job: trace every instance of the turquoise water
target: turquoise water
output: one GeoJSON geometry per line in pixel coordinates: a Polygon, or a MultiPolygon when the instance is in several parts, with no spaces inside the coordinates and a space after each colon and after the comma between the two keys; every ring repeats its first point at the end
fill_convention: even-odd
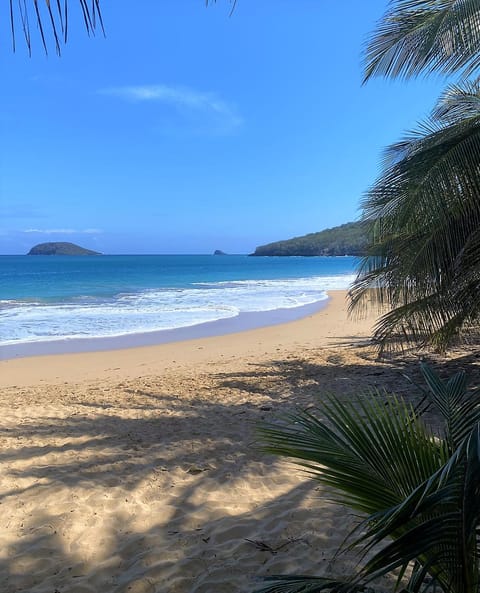
{"type": "Polygon", "coordinates": [[[19,344],[62,339],[112,337],[189,327],[208,322],[237,317],[243,313],[257,313],[299,308],[326,300],[326,290],[347,288],[354,278],[357,259],[350,257],[325,257],[297,258],[232,256],[104,256],[96,257],[0,256],[0,344],[19,344]]]}

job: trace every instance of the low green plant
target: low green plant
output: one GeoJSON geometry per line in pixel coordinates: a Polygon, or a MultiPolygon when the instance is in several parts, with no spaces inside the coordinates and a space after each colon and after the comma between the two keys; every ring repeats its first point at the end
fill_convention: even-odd
{"type": "Polygon", "coordinates": [[[427,387],[422,404],[416,408],[397,397],[376,391],[344,402],[333,396],[325,397],[315,413],[310,410],[291,415],[283,423],[273,422],[260,426],[263,451],[293,459],[316,480],[329,487],[335,501],[359,512],[364,517],[343,548],[359,552],[361,560],[355,574],[339,579],[310,576],[268,576],[258,593],[301,593],[363,591],[378,587],[379,578],[395,574],[396,588],[409,593],[422,593],[434,585],[447,593],[479,593],[480,469],[480,391],[468,391],[465,373],[461,372],[444,381],[429,366],[421,365],[427,387]],[[425,421],[426,409],[437,419],[433,424],[425,421]]]}

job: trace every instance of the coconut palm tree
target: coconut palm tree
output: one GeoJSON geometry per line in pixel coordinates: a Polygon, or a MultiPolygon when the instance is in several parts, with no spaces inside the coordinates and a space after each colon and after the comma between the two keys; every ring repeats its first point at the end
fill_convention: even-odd
{"type": "Polygon", "coordinates": [[[386,151],[381,175],[364,200],[364,217],[372,222],[374,240],[351,291],[351,309],[358,310],[373,298],[382,309],[386,303],[392,310],[381,318],[374,333],[382,348],[392,344],[392,337],[430,343],[442,350],[466,330],[478,327],[480,301],[477,297],[480,279],[479,237],[480,221],[480,150],[478,130],[480,111],[479,81],[464,80],[478,71],[480,56],[480,0],[396,0],[381,21],[366,50],[365,81],[374,76],[405,77],[437,71],[447,74],[458,73],[463,77],[459,84],[449,87],[440,99],[430,119],[386,151]]]}
{"type": "Polygon", "coordinates": [[[449,593],[479,593],[480,464],[480,390],[468,394],[464,372],[458,373],[444,382],[430,368],[423,366],[423,372],[428,387],[426,398],[442,420],[442,430],[439,434],[424,422],[421,412],[395,397],[386,395],[373,392],[353,401],[340,402],[338,398],[328,397],[320,403],[318,412],[304,411],[287,418],[284,424],[272,423],[259,428],[265,451],[293,459],[316,480],[334,490],[333,499],[354,509],[365,517],[349,540],[348,550],[361,549],[362,557],[368,556],[359,570],[347,578],[280,576],[268,577],[268,583],[257,593],[301,593],[363,591],[367,588],[375,589],[376,580],[396,570],[397,586],[410,593],[421,593],[434,584],[449,593]]]}

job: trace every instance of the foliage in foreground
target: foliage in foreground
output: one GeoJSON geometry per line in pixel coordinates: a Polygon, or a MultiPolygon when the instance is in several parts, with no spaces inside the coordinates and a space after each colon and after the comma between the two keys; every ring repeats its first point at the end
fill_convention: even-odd
{"type": "Polygon", "coordinates": [[[362,560],[356,574],[338,579],[293,575],[268,577],[268,582],[258,593],[299,593],[363,591],[375,587],[379,578],[396,573],[397,585],[409,593],[422,593],[435,584],[447,593],[478,593],[479,587],[480,468],[480,391],[468,392],[464,372],[458,373],[445,382],[430,368],[423,365],[422,369],[427,385],[421,411],[412,407],[401,399],[376,392],[345,402],[329,396],[319,405],[318,415],[306,410],[289,416],[283,424],[273,423],[262,425],[260,431],[264,451],[293,459],[316,480],[333,490],[335,501],[350,507],[365,517],[349,538],[345,550],[359,553],[362,560]],[[440,419],[438,432],[426,424],[423,413],[432,409],[440,419]]]}
{"type": "MultiPolygon", "coordinates": [[[[48,53],[48,46],[49,38],[53,38],[57,54],[60,55],[62,44],[67,42],[70,11],[72,2],[67,0],[53,2],[49,0],[32,0],[20,0],[16,2],[9,0],[9,18],[13,50],[16,50],[17,31],[21,30],[30,55],[32,51],[32,22],[36,25],[45,53],[48,53]]],[[[75,5],[79,11],[80,18],[83,22],[88,35],[93,35],[98,28],[104,33],[102,17],[100,9],[100,0],[79,0],[75,5]]]]}
{"type": "MultiPolygon", "coordinates": [[[[9,0],[6,14],[10,25],[13,52],[16,50],[17,32],[21,31],[30,56],[32,52],[32,24],[34,23],[40,37],[45,53],[48,53],[48,46],[51,39],[54,43],[56,52],[60,56],[62,47],[67,41],[70,17],[73,5],[77,10],[77,19],[82,21],[88,35],[94,35],[98,29],[105,34],[100,5],[100,0],[79,0],[75,2],[71,0],[17,0],[19,1],[9,0]]],[[[236,4],[236,0],[227,0],[231,6],[230,11],[234,11],[236,4]]],[[[205,0],[206,5],[217,2],[217,0],[205,0]]]]}
{"type": "Polygon", "coordinates": [[[380,306],[389,305],[392,311],[382,317],[374,334],[384,348],[392,338],[431,344],[442,351],[466,330],[478,329],[480,313],[480,199],[480,83],[474,76],[469,82],[467,77],[477,74],[480,63],[480,0],[392,0],[387,11],[374,32],[366,50],[365,81],[376,75],[392,78],[415,76],[435,72],[461,75],[460,83],[449,87],[440,99],[430,119],[386,151],[382,173],[364,201],[364,217],[375,222],[374,241],[351,293],[353,308],[376,301],[380,306]]]}
{"type": "Polygon", "coordinates": [[[382,307],[387,304],[391,309],[381,317],[375,329],[374,337],[385,347],[394,336],[404,336],[418,343],[426,342],[442,350],[467,330],[477,328],[480,312],[480,202],[480,82],[449,87],[441,98],[430,120],[421,128],[387,150],[383,173],[364,201],[364,216],[375,222],[373,244],[363,261],[357,278],[350,292],[353,308],[374,302],[382,307]]]}

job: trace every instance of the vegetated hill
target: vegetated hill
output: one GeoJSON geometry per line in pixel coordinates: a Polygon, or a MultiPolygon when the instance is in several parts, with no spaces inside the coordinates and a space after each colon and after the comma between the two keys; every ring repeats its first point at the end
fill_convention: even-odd
{"type": "Polygon", "coordinates": [[[287,240],[280,241],[257,247],[252,255],[257,256],[339,256],[349,255],[360,256],[364,255],[368,242],[368,223],[363,221],[348,223],[332,228],[287,240]]]}
{"type": "Polygon", "coordinates": [[[42,243],[32,247],[27,255],[63,255],[74,256],[97,255],[101,255],[100,253],[90,250],[69,242],[48,242],[46,243],[42,243]]]}

